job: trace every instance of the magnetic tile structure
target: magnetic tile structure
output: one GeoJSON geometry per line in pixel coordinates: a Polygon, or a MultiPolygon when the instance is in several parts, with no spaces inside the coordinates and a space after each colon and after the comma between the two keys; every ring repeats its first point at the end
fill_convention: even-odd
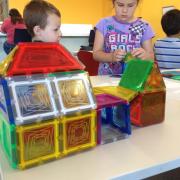
{"type": "Polygon", "coordinates": [[[128,60],[127,66],[121,80],[120,79],[119,85],[132,90],[134,90],[139,94],[135,98],[131,100],[130,105],[130,117],[131,121],[134,125],[141,126],[145,126],[162,122],[164,120],[165,114],[165,104],[166,90],[164,82],[161,74],[156,64],[149,60],[147,60],[133,59],[129,61],[128,60]]]}
{"type": "Polygon", "coordinates": [[[63,46],[56,43],[19,43],[16,47],[0,65],[0,73],[1,71],[0,83],[0,142],[11,166],[15,168],[23,169],[45,163],[85,149],[94,147],[96,144],[96,135],[97,131],[96,124],[96,102],[90,81],[88,73],[83,70],[85,66],[69,53],[63,46]]]}
{"type": "Polygon", "coordinates": [[[126,137],[131,134],[131,126],[130,122],[138,126],[146,126],[164,121],[165,111],[165,86],[158,68],[152,61],[137,59],[128,54],[126,60],[125,70],[119,83],[117,86],[97,87],[93,89],[87,72],[83,71],[84,65],[69,53],[63,46],[56,43],[19,43],[0,65],[0,142],[12,168],[24,169],[51,161],[95,146],[98,144],[104,144],[109,142],[113,142],[126,137]]]}
{"type": "MultiPolygon", "coordinates": [[[[126,67],[118,86],[95,87],[94,90],[95,94],[97,95],[105,93],[114,96],[118,97],[123,100],[130,104],[130,117],[131,121],[134,125],[141,126],[145,126],[162,122],[165,116],[165,102],[166,90],[164,82],[161,74],[157,65],[153,61],[149,60],[143,60],[134,58],[128,54],[126,58],[130,57],[126,62],[126,67]]],[[[111,115],[113,118],[116,114],[116,109],[111,112],[111,115]]]]}

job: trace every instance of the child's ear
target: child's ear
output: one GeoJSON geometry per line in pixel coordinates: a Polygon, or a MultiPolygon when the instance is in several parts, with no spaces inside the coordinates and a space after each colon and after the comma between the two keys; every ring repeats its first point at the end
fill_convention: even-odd
{"type": "Polygon", "coordinates": [[[41,34],[41,30],[40,26],[36,25],[38,26],[34,26],[33,31],[35,35],[35,36],[39,36],[41,34]]]}

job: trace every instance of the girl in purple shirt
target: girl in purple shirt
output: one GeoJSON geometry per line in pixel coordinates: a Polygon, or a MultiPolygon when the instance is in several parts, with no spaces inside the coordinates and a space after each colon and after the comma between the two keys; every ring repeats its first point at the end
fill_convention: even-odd
{"type": "Polygon", "coordinates": [[[127,52],[131,52],[132,56],[144,59],[154,59],[153,49],[151,40],[154,36],[152,29],[149,24],[142,19],[134,17],[134,13],[137,6],[140,0],[112,0],[115,10],[115,16],[105,18],[100,21],[96,26],[97,29],[95,39],[93,51],[93,58],[100,62],[99,67],[99,74],[101,75],[114,74],[118,74],[122,73],[122,61],[127,52]]]}

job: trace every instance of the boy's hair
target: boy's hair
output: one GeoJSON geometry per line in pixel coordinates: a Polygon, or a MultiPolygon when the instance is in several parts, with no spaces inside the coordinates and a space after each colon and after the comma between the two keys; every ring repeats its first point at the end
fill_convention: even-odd
{"type": "Polygon", "coordinates": [[[46,27],[47,23],[47,19],[49,14],[54,14],[58,16],[59,17],[61,17],[60,11],[53,5],[50,3],[46,1],[42,0],[31,0],[25,7],[23,13],[23,18],[27,28],[32,37],[34,36],[34,33],[33,28],[36,26],[40,26],[40,28],[44,29],[46,27]]]}
{"type": "Polygon", "coordinates": [[[171,10],[164,14],[161,20],[161,25],[163,30],[166,34],[168,36],[174,35],[180,33],[180,10],[176,9],[172,9],[174,10],[171,10]]]}

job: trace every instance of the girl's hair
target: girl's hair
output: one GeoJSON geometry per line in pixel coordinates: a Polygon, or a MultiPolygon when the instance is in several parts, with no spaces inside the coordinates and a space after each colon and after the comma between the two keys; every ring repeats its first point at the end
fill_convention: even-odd
{"type": "Polygon", "coordinates": [[[23,23],[23,19],[21,15],[17,9],[14,8],[9,10],[9,15],[11,19],[12,24],[16,24],[18,22],[19,23],[23,23]]]}
{"type": "MultiPolygon", "coordinates": [[[[112,1],[114,5],[115,0],[112,0],[112,1]]],[[[137,2],[138,4],[140,0],[137,0],[137,2]]]]}
{"type": "Polygon", "coordinates": [[[34,32],[33,30],[35,26],[40,26],[40,28],[44,29],[46,27],[47,23],[47,19],[49,14],[54,14],[58,16],[59,17],[61,17],[60,11],[52,4],[47,1],[43,0],[32,0],[25,6],[23,14],[24,21],[28,30],[32,37],[34,36],[34,32]]]}

